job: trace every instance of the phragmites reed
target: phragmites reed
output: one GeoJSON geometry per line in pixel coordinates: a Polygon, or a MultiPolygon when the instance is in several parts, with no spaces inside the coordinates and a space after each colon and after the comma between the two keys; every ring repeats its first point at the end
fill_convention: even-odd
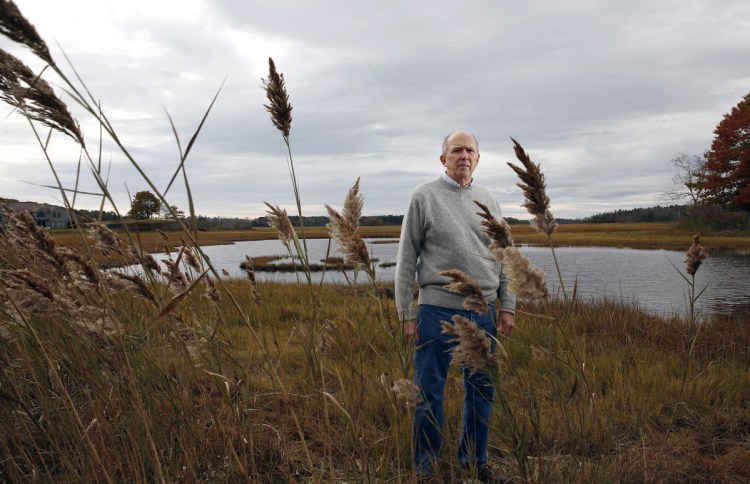
{"type": "Polygon", "coordinates": [[[164,245],[164,251],[167,256],[171,256],[171,247],[172,247],[169,241],[169,238],[167,234],[161,230],[157,228],[156,231],[160,237],[164,245]]]}
{"type": "Polygon", "coordinates": [[[46,229],[38,225],[32,215],[27,211],[16,212],[5,206],[2,211],[8,219],[6,225],[9,238],[15,247],[18,257],[30,264],[40,259],[50,265],[62,277],[69,278],[70,274],[66,265],[66,258],[60,251],[59,244],[51,237],[46,229]]]}
{"type": "Polygon", "coordinates": [[[701,242],[701,233],[696,233],[693,238],[693,243],[687,252],[685,261],[687,273],[693,277],[702,264],[708,257],[708,252],[701,242]]]}
{"type": "Polygon", "coordinates": [[[267,212],[270,226],[276,230],[278,238],[279,238],[289,251],[290,247],[289,243],[293,240],[295,232],[288,215],[285,209],[280,208],[278,205],[273,205],[267,202],[263,202],[270,208],[267,212]]]}
{"type": "Polygon", "coordinates": [[[510,280],[508,288],[519,300],[531,301],[546,298],[548,294],[545,271],[537,267],[533,267],[529,259],[521,254],[519,250],[515,247],[508,247],[504,249],[492,250],[493,254],[497,260],[503,264],[503,268],[506,272],[510,280]]]}
{"type": "Polygon", "coordinates": [[[219,305],[221,302],[221,296],[217,288],[215,281],[208,275],[204,276],[204,281],[206,288],[206,297],[215,305],[219,305]]]}
{"type": "Polygon", "coordinates": [[[449,351],[451,352],[453,359],[456,363],[469,370],[472,374],[495,366],[497,362],[492,352],[491,340],[487,333],[475,323],[459,315],[453,316],[453,324],[446,321],[441,321],[442,333],[454,337],[451,341],[457,343],[449,351]]]}
{"type": "Polygon", "coordinates": [[[412,381],[407,379],[400,379],[393,382],[392,386],[392,390],[397,399],[404,400],[406,405],[410,407],[415,407],[422,401],[420,388],[412,381]]]}
{"type": "Polygon", "coordinates": [[[198,273],[202,272],[202,269],[198,260],[193,252],[193,248],[189,246],[183,237],[180,237],[183,249],[182,255],[186,265],[198,273]]]}
{"type": "Polygon", "coordinates": [[[0,49],[0,99],[19,109],[21,113],[29,119],[37,121],[69,136],[81,145],[85,147],[84,139],[77,122],[73,118],[64,102],[56,95],[48,83],[33,73],[29,67],[15,57],[0,49]]]}
{"type": "Polygon", "coordinates": [[[540,169],[540,165],[535,164],[521,146],[515,139],[511,138],[513,142],[516,156],[523,165],[523,168],[509,162],[508,164],[516,173],[522,182],[517,184],[523,191],[526,201],[522,206],[526,208],[528,212],[534,216],[531,224],[537,232],[550,236],[557,230],[557,223],[549,209],[550,200],[546,193],[546,186],[544,175],[540,169]]]}
{"type": "Polygon", "coordinates": [[[113,251],[120,255],[123,255],[119,237],[107,227],[103,225],[96,225],[92,230],[92,234],[95,234],[101,242],[100,249],[104,255],[108,255],[112,251],[113,251]]]}
{"type": "Polygon", "coordinates": [[[189,282],[186,275],[181,271],[178,264],[174,261],[170,259],[166,259],[162,261],[169,270],[170,273],[169,278],[169,286],[175,296],[186,291],[189,286],[189,282]]]}
{"type": "Polygon", "coordinates": [[[5,278],[12,278],[21,283],[28,288],[49,300],[54,301],[55,297],[49,287],[43,279],[36,274],[26,269],[18,269],[14,270],[0,270],[0,274],[5,278]]]}
{"type": "Polygon", "coordinates": [[[44,280],[36,274],[25,269],[18,269],[12,270],[0,269],[0,283],[9,294],[19,309],[36,316],[46,316],[59,314],[60,308],[57,303],[58,299],[44,280]]]}
{"type": "Polygon", "coordinates": [[[344,254],[347,261],[360,264],[368,269],[371,264],[369,252],[364,241],[358,232],[359,226],[359,221],[364,201],[363,197],[359,194],[359,177],[350,189],[344,202],[343,210],[341,214],[327,204],[325,205],[330,217],[330,221],[328,225],[330,236],[341,245],[340,251],[344,254]]]}
{"type": "Polygon", "coordinates": [[[162,230],[157,228],[156,231],[157,233],[165,244],[169,244],[169,238],[167,234],[163,231],[162,230]]]}
{"type": "Polygon", "coordinates": [[[63,247],[57,251],[65,260],[73,262],[82,272],[88,282],[96,286],[100,282],[99,272],[90,259],[80,253],[68,248],[63,247]]]}
{"type": "Polygon", "coordinates": [[[249,279],[251,290],[251,294],[256,304],[260,305],[260,299],[258,291],[257,292],[256,275],[253,264],[252,258],[246,255],[246,261],[240,266],[245,270],[248,281],[249,279]]]}
{"type": "Polygon", "coordinates": [[[126,283],[126,286],[142,297],[156,306],[158,306],[158,301],[156,296],[140,276],[123,273],[116,271],[112,271],[107,274],[111,277],[106,282],[111,285],[116,285],[117,283],[112,281],[118,279],[126,283]]]}
{"type": "Polygon", "coordinates": [[[492,241],[490,249],[500,248],[501,249],[513,245],[513,241],[509,224],[503,219],[496,219],[490,212],[488,207],[475,199],[474,203],[482,210],[476,213],[484,219],[480,223],[484,228],[484,232],[489,236],[492,241]]]}
{"type": "Polygon", "coordinates": [[[129,256],[135,260],[139,261],[144,269],[149,272],[153,273],[154,272],[161,274],[161,269],[158,263],[154,257],[150,254],[137,248],[132,242],[129,242],[129,256]]]}
{"type": "Polygon", "coordinates": [[[337,329],[337,326],[335,322],[331,320],[326,320],[324,325],[320,329],[318,336],[318,341],[317,348],[319,352],[324,353],[329,353],[332,349],[334,342],[333,335],[337,329]]]}
{"type": "Polygon", "coordinates": [[[243,263],[239,264],[241,269],[245,270],[247,278],[252,284],[256,284],[256,275],[254,269],[254,265],[253,261],[251,257],[246,255],[245,257],[246,259],[243,263]]]}
{"type": "Polygon", "coordinates": [[[489,313],[489,306],[485,298],[479,283],[465,273],[457,269],[450,270],[441,272],[440,275],[447,277],[452,281],[443,287],[453,292],[461,293],[466,296],[462,306],[466,309],[475,311],[484,314],[489,313]]]}
{"type": "Polygon", "coordinates": [[[271,115],[272,122],[277,129],[283,134],[284,138],[288,138],[289,136],[292,119],[291,112],[293,108],[289,102],[289,98],[287,93],[283,74],[277,72],[273,59],[269,57],[269,72],[268,79],[262,79],[263,84],[270,104],[264,106],[271,115]]]}
{"type": "Polygon", "coordinates": [[[35,28],[20,12],[18,8],[12,0],[0,0],[0,33],[12,40],[27,46],[37,55],[49,64],[54,64],[48,48],[45,42],[38,34],[35,28]]]}

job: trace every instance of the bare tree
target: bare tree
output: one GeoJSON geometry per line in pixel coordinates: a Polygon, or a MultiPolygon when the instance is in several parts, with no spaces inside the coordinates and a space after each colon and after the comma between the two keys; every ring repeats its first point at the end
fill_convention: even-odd
{"type": "Polygon", "coordinates": [[[695,206],[701,203],[702,199],[702,190],[697,183],[700,175],[705,169],[705,160],[703,156],[678,153],[671,161],[676,170],[672,177],[672,184],[669,188],[665,189],[661,196],[665,200],[674,203],[688,203],[695,206]]]}

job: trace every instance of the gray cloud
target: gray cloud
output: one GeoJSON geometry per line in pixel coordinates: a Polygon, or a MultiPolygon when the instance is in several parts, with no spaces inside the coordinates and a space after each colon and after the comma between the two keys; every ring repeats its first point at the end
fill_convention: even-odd
{"type": "MultiPolygon", "coordinates": [[[[360,175],[366,213],[400,213],[414,186],[439,175],[439,145],[446,132],[461,128],[473,130],[481,142],[482,158],[476,179],[494,190],[507,215],[523,216],[521,195],[505,162],[514,160],[509,135],[517,138],[545,171],[557,217],[578,217],[612,209],[653,205],[671,177],[670,158],[677,152],[700,153],[709,147],[715,125],[747,91],[750,80],[746,67],[750,62],[750,6],[740,0],[717,3],[706,0],[651,2],[558,1],[502,2],[349,2],[330,0],[318,2],[205,1],[116,4],[81,0],[59,7],[18,0],[19,7],[51,45],[58,40],[138,162],[159,187],[165,187],[180,159],[166,111],[171,115],[184,149],[223,81],[223,87],[186,164],[199,213],[244,216],[262,216],[264,199],[293,208],[284,144],[270,123],[259,78],[266,76],[269,55],[285,75],[293,107],[292,148],[307,215],[322,214],[325,202],[338,207],[353,181],[360,175]]],[[[13,117],[4,120],[0,134],[0,194],[15,198],[51,201],[55,192],[36,189],[22,181],[50,184],[52,179],[27,124],[13,117]]],[[[147,188],[128,161],[107,140],[100,157],[111,166],[110,183],[119,207],[127,207],[126,185],[132,193],[147,188]]],[[[78,152],[59,136],[52,137],[65,184],[74,183],[78,152]]],[[[98,149],[97,127],[73,104],[93,151],[98,149]]],[[[42,67],[28,53],[3,39],[0,45],[36,67],[42,67]]],[[[186,206],[185,190],[180,182],[169,192],[179,206],[186,206]]],[[[60,50],[53,46],[54,58],[62,60],[60,50]]]]}

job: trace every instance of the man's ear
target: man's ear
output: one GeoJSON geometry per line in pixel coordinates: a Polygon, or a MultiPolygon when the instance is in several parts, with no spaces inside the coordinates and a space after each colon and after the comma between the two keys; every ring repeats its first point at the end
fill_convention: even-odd
{"type": "Polygon", "coordinates": [[[440,158],[439,158],[443,166],[447,165],[446,164],[446,160],[444,155],[441,155],[440,158]]]}
{"type": "Polygon", "coordinates": [[[478,165],[481,155],[480,153],[477,153],[477,163],[478,165]]]}

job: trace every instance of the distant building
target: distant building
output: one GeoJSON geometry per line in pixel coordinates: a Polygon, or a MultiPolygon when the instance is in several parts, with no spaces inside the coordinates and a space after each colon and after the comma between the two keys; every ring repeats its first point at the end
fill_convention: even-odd
{"type": "MultiPolygon", "coordinates": [[[[71,222],[67,211],[65,208],[48,204],[31,202],[4,202],[3,205],[6,205],[13,210],[17,212],[27,211],[32,215],[38,225],[43,227],[52,229],[63,228],[70,228],[71,222]]],[[[2,215],[0,215],[0,224],[3,224],[2,215]]]]}

